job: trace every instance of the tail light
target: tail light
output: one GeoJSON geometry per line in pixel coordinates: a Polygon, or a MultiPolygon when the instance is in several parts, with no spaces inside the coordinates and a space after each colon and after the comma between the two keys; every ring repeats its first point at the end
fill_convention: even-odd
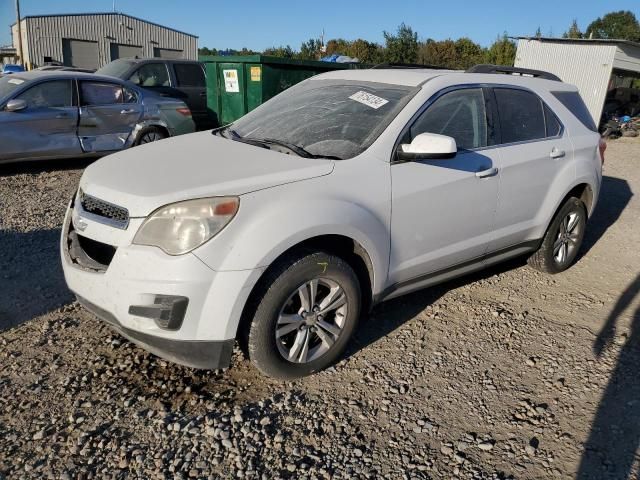
{"type": "Polygon", "coordinates": [[[605,160],[605,153],[607,146],[607,144],[604,138],[600,138],[599,143],[599,151],[601,159],[602,164],[604,164],[605,160]]]}
{"type": "Polygon", "coordinates": [[[184,116],[191,116],[191,112],[189,108],[187,107],[182,107],[176,109],[177,112],[184,116]]]}

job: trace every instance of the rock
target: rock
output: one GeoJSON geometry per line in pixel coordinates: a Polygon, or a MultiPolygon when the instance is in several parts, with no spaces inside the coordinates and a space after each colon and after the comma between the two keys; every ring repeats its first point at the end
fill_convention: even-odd
{"type": "Polygon", "coordinates": [[[485,451],[489,451],[493,449],[495,444],[495,440],[489,440],[478,443],[478,447],[479,449],[485,451]]]}
{"type": "Polygon", "coordinates": [[[45,430],[43,429],[35,433],[32,437],[33,440],[41,440],[43,439],[45,434],[45,430]]]}

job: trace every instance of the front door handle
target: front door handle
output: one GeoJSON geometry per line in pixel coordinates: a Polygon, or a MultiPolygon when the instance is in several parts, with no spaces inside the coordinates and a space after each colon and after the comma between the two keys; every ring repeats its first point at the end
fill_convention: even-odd
{"type": "Polygon", "coordinates": [[[565,151],[563,150],[561,150],[556,147],[554,147],[550,153],[550,157],[556,159],[556,158],[560,158],[565,156],[565,151]]]}
{"type": "Polygon", "coordinates": [[[67,113],[60,113],[55,116],[56,119],[60,119],[69,118],[70,115],[67,113]]]}
{"type": "Polygon", "coordinates": [[[498,168],[494,167],[491,167],[491,168],[484,170],[479,171],[475,173],[476,177],[481,178],[489,177],[494,176],[498,173],[498,168]]]}
{"type": "Polygon", "coordinates": [[[120,111],[120,114],[130,114],[135,112],[135,110],[133,109],[124,109],[120,111]]]}

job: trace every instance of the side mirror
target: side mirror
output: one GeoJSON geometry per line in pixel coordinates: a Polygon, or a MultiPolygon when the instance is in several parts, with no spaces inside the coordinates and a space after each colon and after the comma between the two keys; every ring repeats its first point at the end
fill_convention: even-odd
{"type": "Polygon", "coordinates": [[[448,136],[430,133],[423,133],[416,136],[410,144],[401,144],[398,149],[397,153],[398,159],[406,161],[429,159],[449,159],[455,157],[457,153],[457,147],[455,139],[448,136]]]}
{"type": "Polygon", "coordinates": [[[8,101],[5,107],[5,110],[9,112],[15,112],[23,110],[27,108],[27,103],[25,100],[19,99],[13,99],[8,101]]]}

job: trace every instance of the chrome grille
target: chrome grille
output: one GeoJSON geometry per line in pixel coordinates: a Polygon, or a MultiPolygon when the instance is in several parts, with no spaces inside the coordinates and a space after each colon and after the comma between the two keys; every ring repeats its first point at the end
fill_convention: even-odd
{"type": "Polygon", "coordinates": [[[129,221],[129,213],[127,209],[120,207],[87,194],[80,190],[79,193],[79,200],[81,208],[85,216],[93,217],[94,220],[122,229],[126,229],[129,221]]]}

